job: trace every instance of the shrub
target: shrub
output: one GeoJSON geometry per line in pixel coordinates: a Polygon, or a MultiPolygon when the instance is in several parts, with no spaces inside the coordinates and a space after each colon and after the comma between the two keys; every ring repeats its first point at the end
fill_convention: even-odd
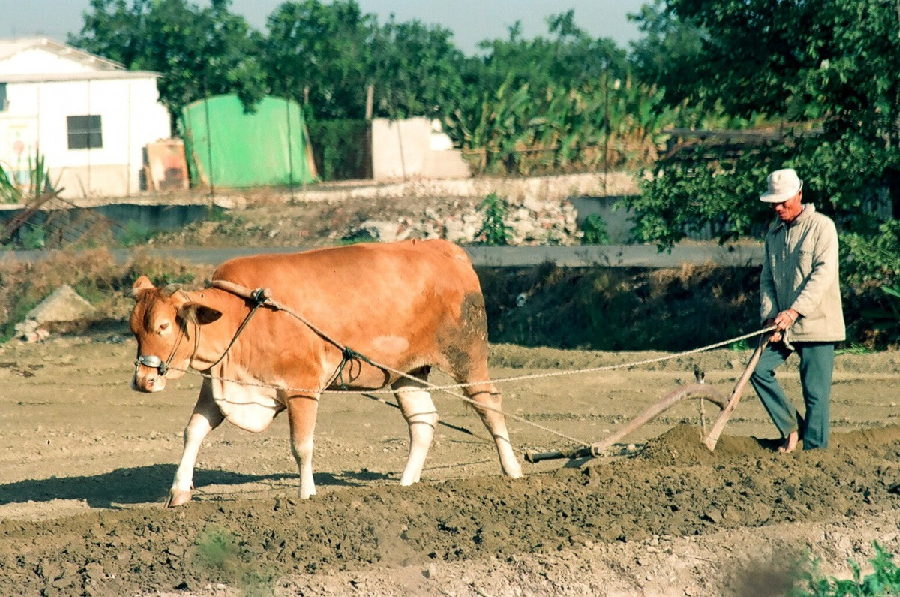
{"type": "Polygon", "coordinates": [[[590,214],[584,220],[582,224],[582,229],[583,235],[582,240],[582,244],[587,245],[604,245],[609,243],[609,238],[606,223],[599,214],[590,214]]]}
{"type": "Polygon", "coordinates": [[[475,236],[482,244],[492,246],[509,246],[512,236],[510,228],[506,223],[509,209],[506,200],[495,193],[490,193],[480,205],[479,210],[483,212],[483,224],[475,236]]]}
{"type": "Polygon", "coordinates": [[[841,273],[845,315],[848,323],[848,334],[864,344],[867,348],[876,349],[900,346],[900,255],[900,221],[892,220],[880,226],[876,235],[868,237],[858,234],[844,234],[841,239],[841,273]]]}

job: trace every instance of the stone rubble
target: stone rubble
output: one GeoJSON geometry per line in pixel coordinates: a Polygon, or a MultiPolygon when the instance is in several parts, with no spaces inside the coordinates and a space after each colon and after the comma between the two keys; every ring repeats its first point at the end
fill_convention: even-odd
{"type": "Polygon", "coordinates": [[[49,337],[52,331],[76,328],[98,318],[97,310],[85,299],[69,286],[64,284],[58,288],[27,314],[23,321],[15,325],[15,337],[26,342],[39,342],[49,337]]]}
{"type": "MultiPolygon", "coordinates": [[[[370,219],[357,226],[351,233],[351,237],[362,237],[383,242],[399,241],[409,238],[445,238],[453,242],[468,244],[477,243],[484,216],[475,202],[457,202],[449,213],[438,213],[434,210],[426,210],[425,217],[417,221],[403,216],[394,221],[370,219]]],[[[523,246],[530,245],[579,245],[582,232],[578,230],[575,207],[567,200],[541,200],[528,196],[520,200],[507,200],[507,211],[505,222],[511,233],[511,245],[523,246]]]]}

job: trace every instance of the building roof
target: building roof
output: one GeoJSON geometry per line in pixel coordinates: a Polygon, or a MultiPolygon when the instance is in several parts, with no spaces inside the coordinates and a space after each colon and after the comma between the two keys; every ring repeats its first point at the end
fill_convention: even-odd
{"type": "Polygon", "coordinates": [[[0,39],[0,81],[21,83],[66,81],[70,80],[156,78],[161,75],[150,71],[129,71],[120,64],[60,42],[44,37],[25,37],[14,39],[0,39]],[[46,53],[64,62],[51,62],[51,67],[22,68],[20,64],[4,73],[3,63],[12,59],[19,55],[34,50],[46,53]],[[72,67],[59,67],[67,63],[72,67]]]}
{"type": "Polygon", "coordinates": [[[84,81],[136,79],[159,78],[161,74],[151,71],[136,71],[121,70],[117,71],[102,71],[52,74],[41,73],[29,74],[0,74],[0,82],[7,83],[48,83],[70,81],[84,81]]]}
{"type": "Polygon", "coordinates": [[[46,37],[25,37],[13,39],[0,39],[0,61],[4,60],[22,52],[33,49],[40,49],[79,63],[94,70],[125,70],[122,65],[110,60],[89,53],[69,45],[58,42],[46,37]]]}

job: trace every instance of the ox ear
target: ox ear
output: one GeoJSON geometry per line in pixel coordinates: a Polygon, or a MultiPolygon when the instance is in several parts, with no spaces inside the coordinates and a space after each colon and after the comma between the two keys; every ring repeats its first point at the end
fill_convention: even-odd
{"type": "Polygon", "coordinates": [[[218,320],[222,316],[222,312],[213,308],[193,302],[188,302],[179,307],[178,313],[184,320],[195,324],[204,325],[212,323],[218,320]]]}
{"type": "Polygon", "coordinates": [[[149,278],[145,275],[141,275],[135,282],[132,288],[132,297],[137,301],[147,291],[155,288],[149,278]]]}

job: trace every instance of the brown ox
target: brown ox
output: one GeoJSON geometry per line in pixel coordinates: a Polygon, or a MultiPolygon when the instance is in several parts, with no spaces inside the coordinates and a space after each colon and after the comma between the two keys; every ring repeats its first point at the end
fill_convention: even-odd
{"type": "Polygon", "coordinates": [[[217,268],[210,288],[192,291],[156,289],[145,275],[134,283],[135,304],[130,323],[138,345],[133,387],[146,393],[164,390],[167,378],[180,377],[188,368],[208,372],[184,434],[184,450],[167,502],[172,507],[190,501],[195,461],[203,438],[225,419],[244,429],[261,432],[282,409],[288,412],[293,454],[299,466],[301,499],[315,495],[312,467],[313,437],[320,391],[328,388],[375,389],[390,385],[409,426],[410,450],[400,483],[405,486],[419,481],[438,417],[424,382],[432,365],[448,373],[460,384],[472,384],[464,389],[495,441],[503,472],[515,478],[522,472],[510,446],[504,418],[500,411],[501,397],[488,377],[486,318],[479,281],[463,249],[445,241],[431,240],[320,249],[292,255],[263,255],[229,260],[217,268]],[[276,308],[265,304],[246,319],[256,302],[215,286],[223,280],[247,289],[267,288],[276,308]]]}

